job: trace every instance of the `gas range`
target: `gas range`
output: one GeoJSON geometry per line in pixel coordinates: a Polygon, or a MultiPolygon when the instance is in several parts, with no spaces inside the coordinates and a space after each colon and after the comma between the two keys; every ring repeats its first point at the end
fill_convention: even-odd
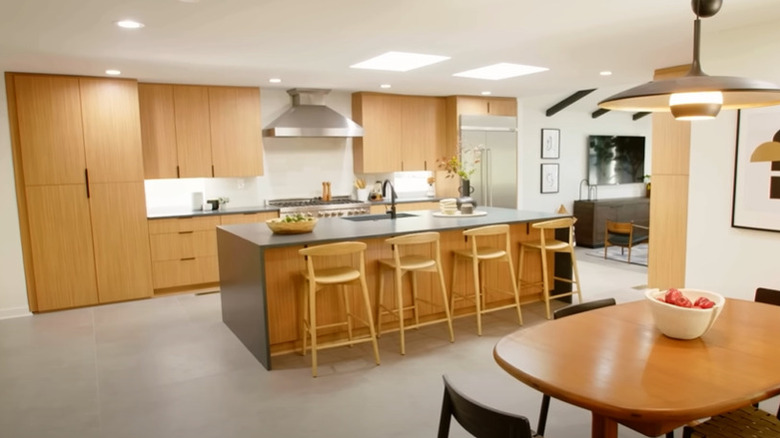
{"type": "Polygon", "coordinates": [[[357,201],[352,199],[347,196],[336,196],[327,201],[320,198],[297,198],[270,200],[265,203],[269,206],[279,207],[280,212],[280,216],[295,214],[301,214],[313,217],[327,217],[350,216],[370,213],[370,203],[357,201]]]}

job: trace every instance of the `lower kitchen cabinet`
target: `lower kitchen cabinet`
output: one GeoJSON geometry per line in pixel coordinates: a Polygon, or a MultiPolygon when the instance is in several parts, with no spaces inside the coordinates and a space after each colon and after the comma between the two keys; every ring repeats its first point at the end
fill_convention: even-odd
{"type": "Polygon", "coordinates": [[[218,269],[216,239],[216,228],[221,222],[219,216],[158,219],[149,220],[149,239],[151,247],[153,282],[154,290],[209,283],[214,283],[218,281],[218,269]]]}
{"type": "MultiPolygon", "coordinates": [[[[428,210],[438,210],[438,201],[423,201],[421,202],[405,202],[396,204],[396,212],[403,211],[428,210]]],[[[380,214],[385,212],[390,209],[390,204],[376,204],[370,206],[370,214],[380,214]]]]}
{"type": "Polygon", "coordinates": [[[217,253],[216,226],[223,225],[262,222],[268,219],[278,217],[278,212],[260,212],[256,213],[221,215],[201,217],[154,219],[148,220],[149,236],[152,258],[153,286],[156,291],[168,289],[183,289],[205,285],[213,285],[219,281],[219,271],[217,253]]]}

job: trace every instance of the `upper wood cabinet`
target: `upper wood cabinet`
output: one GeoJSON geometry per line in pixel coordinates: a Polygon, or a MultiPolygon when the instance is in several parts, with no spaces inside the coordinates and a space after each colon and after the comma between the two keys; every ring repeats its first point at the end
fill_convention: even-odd
{"type": "Polygon", "coordinates": [[[161,84],[139,84],[139,98],[144,156],[144,174],[146,179],[164,178],[219,177],[246,177],[263,175],[259,88],[246,87],[226,87],[161,84]]]}
{"type": "Polygon", "coordinates": [[[152,295],[150,254],[147,230],[137,86],[135,81],[127,80],[6,73],[17,194],[29,301],[33,311],[51,310],[146,297],[152,295]]]}
{"type": "Polygon", "coordinates": [[[445,99],[440,97],[412,96],[360,92],[352,94],[352,118],[364,128],[364,136],[353,140],[354,171],[358,173],[375,173],[401,171],[428,170],[435,169],[437,159],[442,151],[445,138],[445,99]]]}
{"type": "Polygon", "coordinates": [[[493,97],[457,96],[457,114],[487,115],[510,116],[517,116],[517,101],[515,98],[493,97]]]}
{"type": "Polygon", "coordinates": [[[215,177],[245,177],[262,175],[263,170],[260,102],[260,92],[258,88],[222,87],[209,87],[209,99],[212,157],[215,177]]]}

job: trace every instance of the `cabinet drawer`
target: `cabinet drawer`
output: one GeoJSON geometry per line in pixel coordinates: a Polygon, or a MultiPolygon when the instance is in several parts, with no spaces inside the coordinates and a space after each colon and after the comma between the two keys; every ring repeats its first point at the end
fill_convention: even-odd
{"type": "Polygon", "coordinates": [[[149,234],[173,233],[190,231],[215,230],[216,226],[220,225],[220,216],[210,216],[208,217],[174,218],[164,219],[155,219],[149,220],[149,234]]]}
{"type": "Polygon", "coordinates": [[[205,256],[216,256],[217,252],[216,229],[208,231],[185,231],[177,233],[155,234],[150,235],[152,261],[171,260],[177,260],[183,258],[205,256]]]}
{"type": "Polygon", "coordinates": [[[155,289],[167,288],[200,284],[218,282],[219,278],[218,261],[217,256],[207,256],[205,257],[195,257],[190,259],[182,260],[154,261],[152,266],[153,272],[153,283],[155,289]]]}
{"type": "Polygon", "coordinates": [[[278,212],[257,212],[259,213],[221,215],[221,224],[225,225],[251,223],[265,222],[266,220],[279,217],[278,212]]]}

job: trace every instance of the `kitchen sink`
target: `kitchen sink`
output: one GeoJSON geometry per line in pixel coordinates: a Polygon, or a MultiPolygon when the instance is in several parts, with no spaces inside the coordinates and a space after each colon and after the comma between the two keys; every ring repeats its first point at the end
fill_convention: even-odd
{"type": "MultiPolygon", "coordinates": [[[[384,213],[382,214],[360,215],[356,216],[346,217],[342,217],[342,219],[353,221],[370,221],[387,220],[392,219],[388,213],[384,213]]],[[[396,213],[396,219],[408,217],[416,217],[416,215],[408,213],[396,213]]]]}

